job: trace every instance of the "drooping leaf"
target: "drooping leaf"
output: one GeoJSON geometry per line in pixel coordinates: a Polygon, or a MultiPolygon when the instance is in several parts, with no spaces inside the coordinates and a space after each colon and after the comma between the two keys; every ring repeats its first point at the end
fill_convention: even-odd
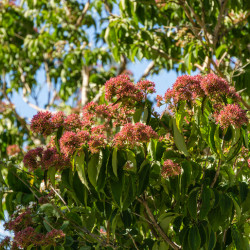
{"type": "Polygon", "coordinates": [[[192,190],[189,196],[187,204],[188,206],[188,210],[193,219],[196,219],[197,217],[197,201],[199,189],[198,188],[194,188],[196,189],[192,190]]]}
{"type": "Polygon", "coordinates": [[[86,175],[85,164],[85,156],[84,152],[80,152],[80,155],[77,154],[75,157],[75,161],[76,169],[78,173],[78,175],[81,181],[86,187],[88,190],[89,188],[86,175]]]}
{"type": "Polygon", "coordinates": [[[196,250],[200,249],[201,239],[199,231],[196,225],[193,225],[189,231],[188,237],[188,241],[189,243],[190,249],[196,250]]]}
{"type": "Polygon", "coordinates": [[[173,119],[173,125],[174,137],[174,141],[178,149],[187,156],[189,156],[189,154],[186,146],[184,137],[180,132],[177,127],[175,119],[173,119]]]}

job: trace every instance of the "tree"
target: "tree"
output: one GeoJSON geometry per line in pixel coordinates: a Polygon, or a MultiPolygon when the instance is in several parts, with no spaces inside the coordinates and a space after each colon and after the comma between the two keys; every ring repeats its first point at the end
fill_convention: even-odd
{"type": "Polygon", "coordinates": [[[1,201],[0,212],[3,219],[5,209],[12,216],[4,228],[14,231],[14,242],[7,239],[1,243],[2,247],[64,249],[107,248],[201,249],[226,248],[248,249],[249,190],[247,183],[249,176],[249,158],[248,119],[244,108],[248,107],[247,88],[240,95],[235,91],[246,87],[248,55],[247,40],[243,39],[248,33],[249,25],[242,27],[240,34],[236,32],[242,24],[248,23],[248,13],[243,11],[243,2],[187,1],[123,1],[119,2],[120,14],[117,13],[115,1],[97,1],[81,3],[73,1],[23,1],[19,6],[10,1],[1,4],[2,35],[1,42],[2,99],[8,102],[4,107],[1,138],[3,142],[0,180],[1,184],[1,201]],[[158,97],[158,105],[166,105],[167,109],[160,116],[153,111],[151,102],[147,100],[147,95],[154,92],[154,83],[143,79],[136,84],[124,73],[127,63],[137,57],[140,61],[143,57],[152,60],[142,77],[146,77],[151,73],[156,73],[163,68],[186,72],[198,68],[203,75],[178,77],[172,89],[167,91],[164,97],[158,97]],[[31,126],[18,114],[12,104],[11,94],[22,89],[24,93],[24,99],[40,112],[32,118],[31,126]],[[36,75],[39,70],[45,74],[48,87],[48,100],[44,108],[30,103],[29,95],[36,99],[38,81],[36,75]],[[73,107],[71,114],[67,115],[62,111],[53,113],[59,103],[55,101],[59,96],[62,100],[60,110],[65,110],[69,97],[73,94],[81,104],[73,107]],[[97,41],[92,48],[88,34],[94,26],[97,41]],[[29,145],[30,149],[23,158],[21,153],[23,144],[29,145]],[[236,43],[241,38],[241,47],[236,43]],[[104,20],[108,25],[101,25],[104,20]],[[98,12],[98,18],[93,17],[98,12]]]}

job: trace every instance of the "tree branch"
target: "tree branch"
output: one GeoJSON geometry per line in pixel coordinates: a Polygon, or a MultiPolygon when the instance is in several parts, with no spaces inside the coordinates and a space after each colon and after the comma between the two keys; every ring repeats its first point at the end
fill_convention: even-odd
{"type": "Polygon", "coordinates": [[[118,70],[118,73],[117,74],[119,75],[123,73],[126,69],[127,64],[127,60],[124,54],[120,56],[122,57],[120,58],[121,62],[120,66],[118,70]]]}
{"type": "Polygon", "coordinates": [[[81,73],[82,77],[82,85],[81,96],[81,100],[82,106],[85,106],[88,101],[88,96],[87,96],[89,80],[89,70],[87,66],[83,66],[81,73]]]}
{"type": "Polygon", "coordinates": [[[89,8],[90,4],[90,0],[88,0],[88,1],[85,5],[80,17],[77,19],[76,23],[76,27],[80,26],[84,17],[86,14],[89,8]]]}
{"type": "Polygon", "coordinates": [[[214,32],[214,36],[213,41],[214,47],[215,47],[218,40],[219,29],[220,29],[222,23],[222,19],[225,12],[225,8],[227,4],[228,0],[224,0],[221,6],[218,18],[218,20],[215,27],[214,32]]]}
{"type": "Polygon", "coordinates": [[[215,176],[214,177],[213,181],[210,186],[210,188],[213,188],[218,178],[220,170],[221,164],[221,158],[218,163],[218,165],[215,176]]]}
{"type": "Polygon", "coordinates": [[[5,79],[5,73],[3,72],[2,78],[3,86],[2,91],[3,89],[3,94],[5,98],[11,105],[12,106],[10,106],[15,116],[20,123],[23,128],[29,133],[29,131],[30,131],[24,118],[21,117],[17,112],[14,105],[12,103],[6,92],[6,84],[7,86],[5,79]]]}
{"type": "Polygon", "coordinates": [[[149,207],[145,199],[137,198],[137,199],[145,208],[150,220],[151,220],[153,225],[154,225],[155,228],[159,233],[166,243],[168,243],[172,248],[176,250],[180,249],[180,246],[179,246],[175,243],[171,241],[169,237],[167,236],[163,230],[158,224],[156,221],[156,220],[149,207]]]}
{"type": "Polygon", "coordinates": [[[152,61],[145,70],[141,77],[140,77],[139,81],[143,79],[144,78],[145,78],[149,75],[151,71],[154,67],[155,65],[155,61],[152,61]]]}

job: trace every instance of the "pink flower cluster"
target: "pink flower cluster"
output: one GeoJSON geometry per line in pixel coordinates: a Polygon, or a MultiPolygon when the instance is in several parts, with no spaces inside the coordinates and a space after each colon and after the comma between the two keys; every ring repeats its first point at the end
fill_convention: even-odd
{"type": "Polygon", "coordinates": [[[237,104],[228,104],[222,109],[221,110],[218,115],[215,116],[216,121],[222,128],[226,128],[231,125],[235,126],[236,127],[240,127],[243,125],[248,123],[248,119],[246,115],[246,112],[237,104]]]}
{"type": "Polygon", "coordinates": [[[11,240],[11,238],[7,236],[7,237],[4,238],[0,243],[0,249],[9,249],[6,247],[9,247],[11,240]]]}
{"type": "Polygon", "coordinates": [[[126,147],[132,147],[140,145],[142,143],[146,143],[150,141],[150,139],[154,139],[158,138],[158,134],[152,129],[152,127],[138,122],[137,124],[127,123],[121,130],[121,131],[116,134],[114,138],[114,145],[119,148],[126,147]]]}
{"type": "Polygon", "coordinates": [[[23,162],[25,167],[26,166],[31,171],[32,171],[38,168],[41,164],[43,149],[44,148],[39,147],[35,149],[30,150],[30,151],[26,152],[28,153],[24,156],[23,162]]]}
{"type": "Polygon", "coordinates": [[[101,121],[106,127],[106,128],[110,127],[111,122],[114,127],[118,125],[122,125],[127,123],[129,118],[127,118],[133,114],[134,114],[134,109],[131,108],[125,105],[125,106],[120,107],[120,105],[118,104],[110,104],[106,105],[106,104],[99,105],[93,102],[89,102],[83,109],[83,113],[82,111],[83,117],[83,126],[86,128],[90,128],[97,123],[101,121]]]}
{"type": "Polygon", "coordinates": [[[67,116],[61,111],[58,112],[54,114],[48,111],[44,111],[46,112],[39,112],[32,118],[31,123],[31,130],[34,132],[39,133],[46,137],[50,135],[54,132],[60,127],[64,127],[64,129],[70,131],[75,130],[73,131],[79,130],[82,126],[82,122],[78,114],[71,114],[67,116]]]}
{"type": "Polygon", "coordinates": [[[136,84],[136,87],[143,92],[146,97],[147,94],[151,94],[156,92],[155,87],[155,83],[152,82],[148,80],[142,80],[140,81],[136,84]]]}
{"type": "Polygon", "coordinates": [[[62,239],[66,236],[65,235],[62,230],[53,229],[53,230],[45,234],[40,233],[36,232],[34,228],[32,227],[28,227],[20,231],[15,234],[14,241],[17,242],[17,243],[19,247],[25,248],[32,244],[35,246],[46,246],[51,245],[56,246],[57,241],[58,239],[62,239]]]}
{"type": "Polygon", "coordinates": [[[32,210],[28,209],[26,210],[20,214],[15,218],[14,215],[11,217],[11,220],[4,224],[4,228],[7,230],[11,230],[15,232],[15,233],[22,230],[24,228],[29,226],[33,224],[32,222],[31,211],[32,210]]]}
{"type": "Polygon", "coordinates": [[[114,97],[121,102],[123,102],[128,106],[129,104],[133,104],[135,101],[138,102],[142,101],[143,97],[143,96],[142,92],[138,89],[130,79],[131,78],[127,75],[119,75],[119,76],[112,78],[105,83],[105,97],[107,101],[111,101],[114,97]]]}
{"type": "MultiPolygon", "coordinates": [[[[172,88],[173,89],[168,89],[164,96],[164,99],[167,104],[172,98],[175,104],[182,100],[192,101],[199,97],[203,97],[204,96],[204,92],[201,87],[200,84],[202,77],[201,75],[193,76],[186,75],[178,77],[172,88]]],[[[161,101],[163,101],[163,98],[160,96],[157,97],[158,102],[158,106],[162,105],[161,101]]]]}
{"type": "Polygon", "coordinates": [[[51,167],[56,167],[56,169],[61,169],[66,166],[70,166],[70,162],[69,158],[64,155],[59,155],[56,149],[57,148],[47,148],[46,150],[40,147],[37,148],[29,151],[28,151],[26,155],[24,157],[23,162],[26,167],[29,168],[29,171],[33,171],[40,167],[41,165],[42,169],[48,169],[51,167]]]}
{"type": "Polygon", "coordinates": [[[233,101],[240,102],[241,98],[234,88],[230,86],[228,82],[224,79],[219,77],[214,74],[209,74],[205,76],[198,75],[196,76],[189,76],[187,75],[178,77],[172,88],[167,90],[163,98],[162,96],[157,96],[157,105],[160,106],[165,103],[169,103],[169,110],[175,111],[175,106],[178,102],[182,101],[186,101],[190,103],[195,102],[196,98],[201,98],[208,97],[212,104],[214,111],[213,115],[216,121],[222,128],[226,128],[231,124],[237,127],[247,124],[248,120],[246,116],[246,112],[237,104],[231,104],[225,105],[224,98],[229,98],[233,101]]]}
{"type": "Polygon", "coordinates": [[[32,118],[31,123],[31,130],[34,132],[39,133],[45,136],[47,136],[49,135],[53,132],[53,128],[51,120],[52,116],[51,112],[47,111],[43,112],[39,112],[32,118]]]}
{"type": "Polygon", "coordinates": [[[221,78],[214,74],[209,74],[202,78],[200,83],[201,87],[204,91],[206,95],[211,97],[214,98],[215,98],[215,96],[223,95],[227,95],[229,93],[229,89],[230,87],[228,83],[225,79],[221,78]]]}
{"type": "MultiPolygon", "coordinates": [[[[225,79],[221,78],[214,74],[209,74],[205,76],[198,75],[194,76],[190,76],[186,75],[178,77],[172,88],[167,90],[164,97],[164,101],[168,104],[172,99],[175,104],[183,100],[191,102],[195,100],[196,98],[208,96],[211,100],[221,101],[221,96],[225,96],[231,98],[236,101],[240,101],[240,96],[236,92],[234,88],[230,86],[228,82],[225,79]]],[[[162,106],[163,97],[159,96],[157,98],[158,102],[158,106],[162,106]]]]}
{"type": "Polygon", "coordinates": [[[16,155],[21,152],[20,147],[18,145],[14,144],[15,145],[9,145],[6,150],[7,151],[7,155],[11,156],[16,155]]]}
{"type": "Polygon", "coordinates": [[[165,161],[164,160],[163,166],[161,171],[161,175],[163,178],[172,177],[178,175],[182,174],[181,173],[181,168],[178,164],[173,162],[173,161],[169,159],[165,161]]]}
{"type": "MultiPolygon", "coordinates": [[[[4,224],[5,229],[14,231],[14,243],[16,243],[18,247],[25,248],[32,244],[35,246],[39,246],[54,245],[55,247],[57,239],[61,239],[65,237],[65,235],[62,230],[60,230],[54,229],[49,232],[45,234],[36,232],[34,228],[36,226],[34,222],[32,220],[32,214],[30,209],[28,209],[23,212],[15,217],[15,215],[12,215],[11,220],[8,222],[4,224]]],[[[0,246],[4,244],[10,244],[10,240],[6,239],[5,241],[0,244],[0,246]]]]}

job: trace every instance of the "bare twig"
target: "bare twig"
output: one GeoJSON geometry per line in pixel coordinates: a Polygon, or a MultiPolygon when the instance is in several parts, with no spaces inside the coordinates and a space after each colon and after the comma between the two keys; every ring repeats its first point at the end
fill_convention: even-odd
{"type": "Polygon", "coordinates": [[[5,78],[5,74],[3,71],[2,79],[3,85],[3,89],[2,87],[3,94],[6,100],[11,104],[10,106],[15,116],[20,123],[23,128],[28,132],[29,132],[29,129],[25,120],[25,119],[20,116],[17,112],[14,106],[11,101],[6,92],[7,84],[5,78]]]}
{"type": "Polygon", "coordinates": [[[82,83],[81,100],[82,106],[84,106],[88,101],[88,96],[87,96],[89,80],[89,70],[87,66],[83,66],[81,73],[82,77],[82,83]]]}
{"type": "Polygon", "coordinates": [[[15,173],[13,173],[22,183],[28,187],[28,188],[33,194],[38,200],[39,198],[29,185],[24,181],[15,173]]]}
{"type": "Polygon", "coordinates": [[[89,8],[90,4],[90,0],[88,0],[88,1],[85,5],[80,17],[77,19],[76,23],[76,27],[80,26],[84,17],[86,14],[89,8]]]}
{"type": "Polygon", "coordinates": [[[105,86],[102,86],[99,90],[99,91],[93,99],[92,101],[96,103],[97,103],[104,92],[105,88],[105,86]]]}
{"type": "Polygon", "coordinates": [[[210,188],[213,188],[218,178],[220,170],[221,164],[221,158],[218,163],[218,165],[215,176],[214,177],[213,181],[210,186],[210,188]]]}
{"type": "Polygon", "coordinates": [[[155,67],[155,62],[153,61],[152,61],[145,70],[141,77],[140,77],[139,81],[143,79],[144,78],[146,78],[150,73],[152,69],[153,71],[154,65],[155,67]]]}
{"type": "Polygon", "coordinates": [[[175,243],[171,241],[169,237],[168,237],[160,226],[156,221],[156,220],[149,207],[146,200],[143,198],[137,198],[138,201],[144,206],[149,217],[149,218],[153,224],[158,233],[159,233],[165,242],[169,244],[172,248],[177,250],[180,249],[180,246],[179,246],[175,243]]]}
{"type": "Polygon", "coordinates": [[[70,213],[70,210],[68,206],[67,205],[67,204],[62,197],[54,188],[51,184],[50,187],[56,195],[60,198],[63,203],[67,208],[70,213]]]}
{"type": "Polygon", "coordinates": [[[46,76],[46,80],[48,88],[48,103],[47,108],[50,102],[51,93],[52,85],[51,79],[49,73],[49,67],[47,62],[45,60],[44,65],[46,76]]]}
{"type": "Polygon", "coordinates": [[[224,0],[222,4],[220,9],[218,18],[214,31],[214,36],[213,41],[214,47],[215,47],[218,40],[219,29],[220,29],[222,23],[222,19],[224,15],[226,7],[228,0],[224,0]]]}
{"type": "Polygon", "coordinates": [[[139,250],[139,249],[136,244],[135,240],[133,238],[129,232],[128,234],[132,241],[136,249],[139,250]]]}
{"type": "Polygon", "coordinates": [[[123,73],[126,69],[127,64],[127,60],[124,54],[122,55],[121,55],[120,59],[121,61],[120,66],[118,70],[118,73],[117,74],[119,75],[123,73]]]}

